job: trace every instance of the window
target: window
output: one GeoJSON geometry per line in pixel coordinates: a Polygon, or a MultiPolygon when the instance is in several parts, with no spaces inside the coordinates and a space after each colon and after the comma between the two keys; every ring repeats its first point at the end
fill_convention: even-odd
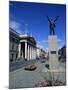
{"type": "Polygon", "coordinates": [[[10,60],[12,63],[14,55],[15,54],[11,54],[11,58],[10,60]]]}
{"type": "Polygon", "coordinates": [[[18,44],[16,44],[16,50],[18,50],[18,44]]]}
{"type": "Polygon", "coordinates": [[[16,53],[16,59],[18,57],[18,53],[16,53]]]}
{"type": "Polygon", "coordinates": [[[12,51],[14,48],[14,43],[12,43],[12,51]]]}

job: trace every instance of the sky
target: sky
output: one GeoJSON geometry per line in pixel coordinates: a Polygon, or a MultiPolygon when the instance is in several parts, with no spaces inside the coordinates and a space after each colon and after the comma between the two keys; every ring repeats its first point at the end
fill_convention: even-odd
{"type": "Polygon", "coordinates": [[[46,50],[48,50],[48,36],[50,31],[49,24],[48,19],[47,21],[47,16],[50,16],[48,17],[55,19],[58,15],[59,17],[55,24],[56,24],[55,32],[57,36],[58,40],[58,48],[60,48],[65,45],[66,41],[66,6],[62,4],[54,4],[38,3],[22,2],[14,1],[10,1],[9,4],[9,26],[13,28],[16,31],[21,34],[26,33],[26,32],[32,35],[35,39],[37,43],[37,46],[46,50]]]}

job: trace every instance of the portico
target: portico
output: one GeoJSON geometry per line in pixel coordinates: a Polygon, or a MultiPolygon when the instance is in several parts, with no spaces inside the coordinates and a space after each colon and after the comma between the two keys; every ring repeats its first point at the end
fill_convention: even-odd
{"type": "Polygon", "coordinates": [[[36,59],[36,43],[33,37],[32,37],[28,35],[20,35],[19,49],[18,57],[23,59],[28,60],[36,59]]]}

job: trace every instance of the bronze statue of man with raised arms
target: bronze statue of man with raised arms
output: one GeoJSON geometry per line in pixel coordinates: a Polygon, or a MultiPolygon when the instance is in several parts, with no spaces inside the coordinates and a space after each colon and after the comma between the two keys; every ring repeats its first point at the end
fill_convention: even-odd
{"type": "Polygon", "coordinates": [[[47,16],[48,22],[49,20],[50,28],[50,35],[55,35],[55,31],[54,28],[56,27],[55,23],[57,20],[59,16],[58,16],[54,19],[49,19],[51,18],[47,16]]]}

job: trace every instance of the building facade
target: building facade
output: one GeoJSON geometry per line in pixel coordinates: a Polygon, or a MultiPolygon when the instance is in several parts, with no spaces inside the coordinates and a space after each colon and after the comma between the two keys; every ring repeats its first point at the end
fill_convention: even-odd
{"type": "Polygon", "coordinates": [[[9,50],[10,54],[10,57],[9,55],[10,61],[10,62],[14,62],[18,60],[31,60],[36,59],[36,42],[34,38],[35,37],[30,36],[32,35],[26,34],[22,34],[22,35],[18,33],[11,28],[10,27],[9,35],[10,33],[10,38],[9,39],[10,43],[9,47],[10,45],[10,52],[9,50]]]}
{"type": "Polygon", "coordinates": [[[10,62],[16,61],[16,60],[18,57],[18,51],[19,39],[19,34],[12,29],[10,27],[10,29],[9,36],[10,34],[9,41],[10,41],[9,46],[9,56],[10,62]]]}
{"type": "Polygon", "coordinates": [[[37,58],[40,58],[38,59],[42,58],[42,59],[46,57],[46,52],[42,49],[38,47],[37,48],[37,58]]]}

